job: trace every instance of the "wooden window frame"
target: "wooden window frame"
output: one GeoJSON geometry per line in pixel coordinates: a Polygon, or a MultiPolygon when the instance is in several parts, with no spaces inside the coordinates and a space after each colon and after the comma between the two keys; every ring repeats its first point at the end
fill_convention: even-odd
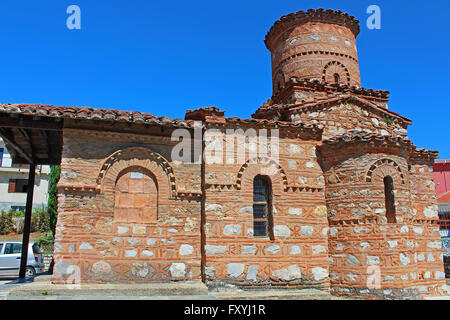
{"type": "Polygon", "coordinates": [[[265,217],[261,218],[255,218],[255,212],[253,212],[253,222],[254,238],[269,239],[273,241],[274,240],[273,225],[272,202],[272,186],[270,178],[262,175],[259,175],[254,177],[253,184],[253,200],[252,204],[254,209],[256,205],[261,205],[265,206],[265,217]],[[265,189],[265,201],[255,201],[255,183],[258,179],[263,181],[265,189]],[[265,228],[265,235],[255,235],[255,222],[265,222],[266,227],[265,228]]]}
{"type": "Polygon", "coordinates": [[[16,188],[17,182],[16,180],[18,179],[9,179],[8,188],[8,193],[16,193],[16,188]]]}
{"type": "Polygon", "coordinates": [[[8,193],[27,193],[28,184],[28,180],[26,179],[9,179],[8,189],[8,193]],[[26,187],[26,190],[24,191],[18,191],[17,186],[18,188],[18,181],[23,181],[21,185],[26,187]],[[25,180],[27,182],[24,184],[25,180]]]}

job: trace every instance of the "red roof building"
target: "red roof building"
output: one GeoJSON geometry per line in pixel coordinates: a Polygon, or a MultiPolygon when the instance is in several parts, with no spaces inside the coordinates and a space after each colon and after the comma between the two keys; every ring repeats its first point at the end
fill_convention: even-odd
{"type": "MultiPolygon", "coordinates": [[[[449,192],[450,190],[450,159],[444,160],[440,159],[435,161],[435,163],[433,167],[435,184],[436,186],[436,193],[438,197],[438,198],[442,195],[449,192]]],[[[450,201],[446,202],[450,203],[450,201]]]]}

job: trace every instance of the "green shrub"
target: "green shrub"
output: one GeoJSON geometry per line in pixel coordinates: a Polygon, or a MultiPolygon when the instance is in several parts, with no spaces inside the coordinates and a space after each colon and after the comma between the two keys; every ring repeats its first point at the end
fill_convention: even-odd
{"type": "Polygon", "coordinates": [[[38,219],[37,222],[36,231],[43,232],[41,233],[45,233],[50,230],[49,229],[49,224],[50,220],[49,216],[48,211],[47,209],[35,208],[32,214],[32,215],[38,219]]]}
{"type": "Polygon", "coordinates": [[[25,212],[21,211],[14,211],[10,210],[10,211],[14,212],[12,213],[14,217],[25,217],[25,212]]]}
{"type": "Polygon", "coordinates": [[[34,241],[38,243],[40,248],[43,253],[53,252],[54,238],[52,233],[50,231],[49,233],[43,234],[42,234],[34,241]]]}
{"type": "MultiPolygon", "coordinates": [[[[30,232],[38,232],[46,233],[49,229],[49,221],[48,210],[37,208],[32,211],[31,218],[30,228],[30,232]]],[[[20,234],[24,233],[23,232],[23,226],[25,217],[25,213],[21,211],[17,211],[9,210],[6,216],[11,217],[11,221],[13,226],[9,231],[4,231],[6,235],[9,232],[14,231],[20,234]],[[22,220],[22,224],[15,224],[13,218],[17,219],[22,220]],[[22,225],[22,227],[18,226],[22,225]]]]}
{"type": "Polygon", "coordinates": [[[10,232],[14,231],[13,215],[13,211],[11,210],[7,212],[6,212],[2,210],[0,214],[0,234],[5,235],[9,233],[10,232]]]}
{"type": "Polygon", "coordinates": [[[30,228],[30,232],[37,232],[39,229],[39,217],[34,215],[32,215],[31,219],[30,228]]]}

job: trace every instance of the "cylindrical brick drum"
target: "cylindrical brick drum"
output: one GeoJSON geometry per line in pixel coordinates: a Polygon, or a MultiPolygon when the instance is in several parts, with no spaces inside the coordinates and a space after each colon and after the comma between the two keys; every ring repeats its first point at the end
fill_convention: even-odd
{"type": "Polygon", "coordinates": [[[338,11],[318,9],[305,12],[301,11],[284,16],[274,24],[268,33],[265,40],[267,48],[271,51],[272,65],[273,93],[275,94],[283,88],[285,83],[294,75],[300,79],[312,79],[335,84],[361,87],[360,75],[356,43],[356,38],[360,30],[359,21],[345,13],[338,11]]]}

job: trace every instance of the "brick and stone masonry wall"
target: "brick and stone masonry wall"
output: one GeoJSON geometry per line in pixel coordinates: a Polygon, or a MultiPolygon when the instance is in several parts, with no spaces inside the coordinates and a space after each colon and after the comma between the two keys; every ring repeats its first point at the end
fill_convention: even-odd
{"type": "Polygon", "coordinates": [[[200,165],[181,165],[170,161],[171,149],[174,143],[167,137],[157,137],[135,134],[65,129],[64,134],[63,160],[61,166],[61,179],[59,183],[59,212],[54,255],[55,259],[54,281],[61,281],[76,268],[80,270],[81,280],[90,282],[196,280],[200,280],[200,197],[182,193],[189,191],[200,193],[200,165]],[[156,199],[145,190],[155,190],[159,191],[156,199]],[[124,209],[130,215],[121,215],[124,209]]]}
{"type": "Polygon", "coordinates": [[[293,122],[297,122],[320,125],[324,127],[323,139],[331,138],[335,136],[344,134],[351,130],[365,131],[383,136],[398,136],[407,137],[406,125],[402,124],[395,120],[391,123],[386,122],[386,119],[370,110],[370,108],[365,108],[353,101],[348,102],[325,106],[320,109],[312,111],[299,112],[293,111],[291,117],[293,122]]]}
{"type": "Polygon", "coordinates": [[[311,285],[328,288],[328,266],[327,235],[328,227],[324,197],[324,179],[315,152],[317,141],[285,136],[281,135],[280,142],[279,163],[274,164],[277,169],[269,175],[265,161],[237,163],[237,151],[233,155],[235,160],[234,164],[206,164],[205,204],[206,214],[205,228],[206,232],[206,274],[208,283],[219,281],[245,286],[298,286],[311,285]],[[253,179],[258,175],[266,175],[270,177],[273,195],[273,219],[274,239],[253,237],[253,179]]]}
{"type": "Polygon", "coordinates": [[[330,239],[329,244],[332,264],[330,270],[331,292],[335,294],[341,294],[364,297],[370,295],[385,298],[417,298],[422,295],[439,295],[445,292],[445,283],[441,280],[444,276],[442,269],[442,255],[437,247],[439,242],[436,238],[435,233],[436,228],[417,223],[388,224],[378,223],[350,223],[346,225],[337,225],[330,227],[330,239]],[[376,287],[378,274],[380,287],[376,287]]]}
{"type": "Polygon", "coordinates": [[[409,175],[406,153],[395,154],[394,148],[389,155],[376,150],[369,151],[370,147],[359,146],[353,150],[360,150],[357,156],[334,150],[324,153],[323,159],[326,185],[326,199],[330,224],[329,244],[331,293],[357,296],[377,296],[385,298],[415,298],[421,295],[433,295],[442,294],[444,279],[440,238],[435,213],[431,215],[433,199],[430,195],[421,194],[428,202],[421,208],[413,207],[414,198],[413,194],[417,192],[416,184],[412,183],[413,177],[409,175]],[[394,190],[396,213],[396,223],[387,223],[383,179],[390,175],[394,181],[394,190]],[[422,220],[425,211],[429,216],[429,220],[422,220]],[[380,289],[376,286],[378,274],[380,289]]]}
{"type": "Polygon", "coordinates": [[[410,167],[409,173],[412,204],[412,212],[414,216],[414,221],[423,225],[423,230],[419,227],[414,230],[421,241],[417,251],[417,256],[414,257],[420,267],[419,270],[419,277],[430,279],[430,274],[436,279],[440,279],[439,284],[445,284],[445,271],[443,265],[443,254],[438,222],[439,220],[433,171],[434,159],[418,159],[414,155],[409,163],[410,167]]]}
{"type": "MultiPolygon", "coordinates": [[[[263,160],[238,162],[238,148],[232,154],[233,162],[223,154],[220,163],[187,164],[171,161],[171,151],[174,145],[169,136],[162,136],[65,129],[62,170],[59,186],[59,215],[56,233],[54,282],[62,282],[78,267],[83,282],[200,280],[203,264],[207,282],[225,282],[246,286],[316,286],[329,289],[336,294],[352,294],[356,296],[408,297],[442,293],[444,275],[431,164],[409,156],[411,151],[407,147],[376,146],[366,142],[352,146],[349,140],[345,146],[327,144],[312,134],[306,134],[300,129],[280,130],[279,160],[268,167],[263,160]],[[274,239],[253,237],[253,179],[258,175],[269,176],[272,186],[273,223],[274,239]],[[387,223],[383,178],[388,175],[393,178],[396,214],[396,223],[387,223]],[[204,227],[201,226],[201,171],[204,170],[204,227]],[[382,289],[370,288],[377,266],[379,270],[382,289]],[[202,258],[202,240],[205,254],[202,258]]],[[[224,128],[219,126],[224,134],[222,144],[226,145],[227,136],[224,128]]]]}

